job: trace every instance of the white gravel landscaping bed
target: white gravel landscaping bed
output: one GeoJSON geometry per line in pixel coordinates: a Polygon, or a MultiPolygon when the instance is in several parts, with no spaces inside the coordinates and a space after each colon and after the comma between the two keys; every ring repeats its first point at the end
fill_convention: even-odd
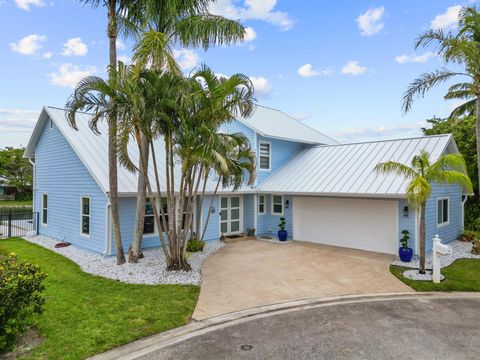
{"type": "Polygon", "coordinates": [[[143,284],[169,284],[200,285],[201,281],[201,276],[200,269],[205,259],[212,253],[224,246],[221,241],[207,242],[203,252],[192,253],[189,257],[188,261],[192,268],[191,272],[179,271],[167,271],[163,251],[161,248],[143,249],[144,258],[139,260],[137,264],[126,263],[120,266],[116,265],[116,258],[113,256],[106,257],[90,251],[76,247],[73,245],[62,248],[55,248],[54,245],[60,241],[40,235],[32,237],[25,237],[24,239],[60,254],[70,259],[79,265],[83,271],[95,275],[128,283],[143,284]]]}
{"type": "MultiPolygon", "coordinates": [[[[445,244],[452,247],[452,253],[448,255],[444,255],[440,257],[441,269],[448,266],[458,259],[465,258],[480,259],[480,255],[471,254],[472,246],[471,242],[463,242],[456,240],[445,244]]],[[[413,280],[432,280],[431,271],[427,271],[426,274],[419,274],[417,269],[419,268],[419,259],[417,255],[409,262],[402,262],[398,256],[391,264],[394,265],[412,268],[412,270],[407,270],[403,272],[403,276],[413,280]]],[[[432,269],[432,255],[427,253],[425,260],[425,269],[430,270],[432,269]]],[[[444,278],[442,274],[442,279],[444,278]]]]}

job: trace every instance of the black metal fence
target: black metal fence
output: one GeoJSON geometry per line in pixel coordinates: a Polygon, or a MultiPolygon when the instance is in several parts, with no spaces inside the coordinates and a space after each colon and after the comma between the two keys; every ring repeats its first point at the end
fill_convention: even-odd
{"type": "Polygon", "coordinates": [[[12,213],[7,214],[0,214],[0,238],[17,237],[21,236],[25,236],[30,233],[38,235],[39,217],[39,212],[19,213],[12,213]]]}

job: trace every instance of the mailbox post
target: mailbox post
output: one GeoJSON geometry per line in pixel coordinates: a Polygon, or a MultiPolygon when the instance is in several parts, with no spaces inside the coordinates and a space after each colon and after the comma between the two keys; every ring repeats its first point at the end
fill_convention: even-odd
{"type": "Polygon", "coordinates": [[[432,279],[434,283],[440,283],[441,279],[441,266],[440,257],[443,255],[451,254],[453,249],[449,246],[442,244],[440,239],[437,234],[433,239],[433,245],[432,264],[433,268],[432,273],[432,279]]]}

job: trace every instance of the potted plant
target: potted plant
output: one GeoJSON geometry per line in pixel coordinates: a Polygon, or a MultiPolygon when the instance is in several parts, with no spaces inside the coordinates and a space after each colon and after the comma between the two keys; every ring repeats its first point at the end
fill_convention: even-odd
{"type": "Polygon", "coordinates": [[[286,241],[287,237],[288,234],[286,230],[285,231],[286,222],[284,217],[281,217],[280,219],[278,235],[278,239],[281,241],[286,241]]]}
{"type": "Polygon", "coordinates": [[[410,262],[412,258],[413,254],[413,249],[408,247],[408,241],[410,237],[409,235],[409,231],[407,230],[402,230],[403,237],[400,240],[401,246],[399,249],[399,256],[402,262],[410,262]]]}

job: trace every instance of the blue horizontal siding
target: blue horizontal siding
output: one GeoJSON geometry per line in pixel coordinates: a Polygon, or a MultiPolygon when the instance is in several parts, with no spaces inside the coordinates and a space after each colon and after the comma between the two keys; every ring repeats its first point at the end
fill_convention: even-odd
{"type": "Polygon", "coordinates": [[[250,144],[253,149],[255,145],[254,142],[254,131],[250,128],[240,122],[236,120],[232,121],[232,122],[222,125],[221,130],[223,132],[229,134],[240,133],[244,134],[250,143],[250,144]]]}
{"type": "Polygon", "coordinates": [[[265,214],[258,214],[258,209],[254,210],[257,212],[257,235],[269,235],[276,236],[279,229],[280,218],[284,216],[286,223],[286,229],[290,238],[293,233],[293,200],[292,196],[284,196],[284,213],[283,215],[278,215],[272,214],[272,194],[265,194],[266,206],[265,210],[265,214]],[[287,210],[285,203],[288,199],[289,203],[289,207],[287,210]]]}
{"type": "Polygon", "coordinates": [[[35,184],[34,195],[35,211],[39,212],[41,221],[42,196],[45,192],[48,196],[48,226],[40,225],[38,233],[60,240],[64,240],[81,247],[98,252],[103,252],[105,243],[106,205],[107,201],[106,197],[86,168],[77,156],[67,141],[54,124],[47,123],[40,137],[35,150],[35,184]],[[80,200],[82,196],[90,196],[90,237],[80,236],[80,221],[81,207],[80,200]]]}
{"type": "Polygon", "coordinates": [[[416,223],[415,219],[416,215],[416,211],[414,207],[409,205],[407,201],[404,199],[399,201],[398,208],[399,206],[398,212],[399,220],[398,222],[399,226],[398,230],[399,248],[400,246],[400,240],[403,236],[402,231],[405,230],[409,231],[410,238],[408,242],[408,246],[413,249],[414,253],[416,253],[416,223]],[[408,215],[404,216],[404,207],[408,207],[408,215]]]}
{"type": "MultiPolygon", "coordinates": [[[[305,148],[304,144],[295,142],[269,138],[261,136],[257,136],[257,149],[259,149],[259,142],[269,142],[271,145],[271,170],[262,170],[257,167],[257,186],[261,185],[269,176],[284,165],[296,155],[305,148]]],[[[257,165],[260,161],[259,155],[259,151],[256,152],[257,158],[257,165]]]]}
{"type": "Polygon", "coordinates": [[[458,238],[462,231],[462,189],[459,185],[437,184],[433,184],[431,194],[426,206],[426,252],[432,252],[433,237],[438,234],[443,243],[447,243],[458,238]],[[444,226],[437,226],[437,200],[444,197],[449,197],[449,224],[444,226]]]}
{"type": "MultiPolygon", "coordinates": [[[[213,211],[210,215],[208,224],[204,239],[207,241],[218,240],[220,236],[220,198],[217,194],[213,199],[212,211],[213,211]]],[[[212,195],[207,195],[204,199],[201,219],[202,221],[202,225],[201,229],[203,230],[206,222],[209,209],[212,199],[212,195]]]]}

